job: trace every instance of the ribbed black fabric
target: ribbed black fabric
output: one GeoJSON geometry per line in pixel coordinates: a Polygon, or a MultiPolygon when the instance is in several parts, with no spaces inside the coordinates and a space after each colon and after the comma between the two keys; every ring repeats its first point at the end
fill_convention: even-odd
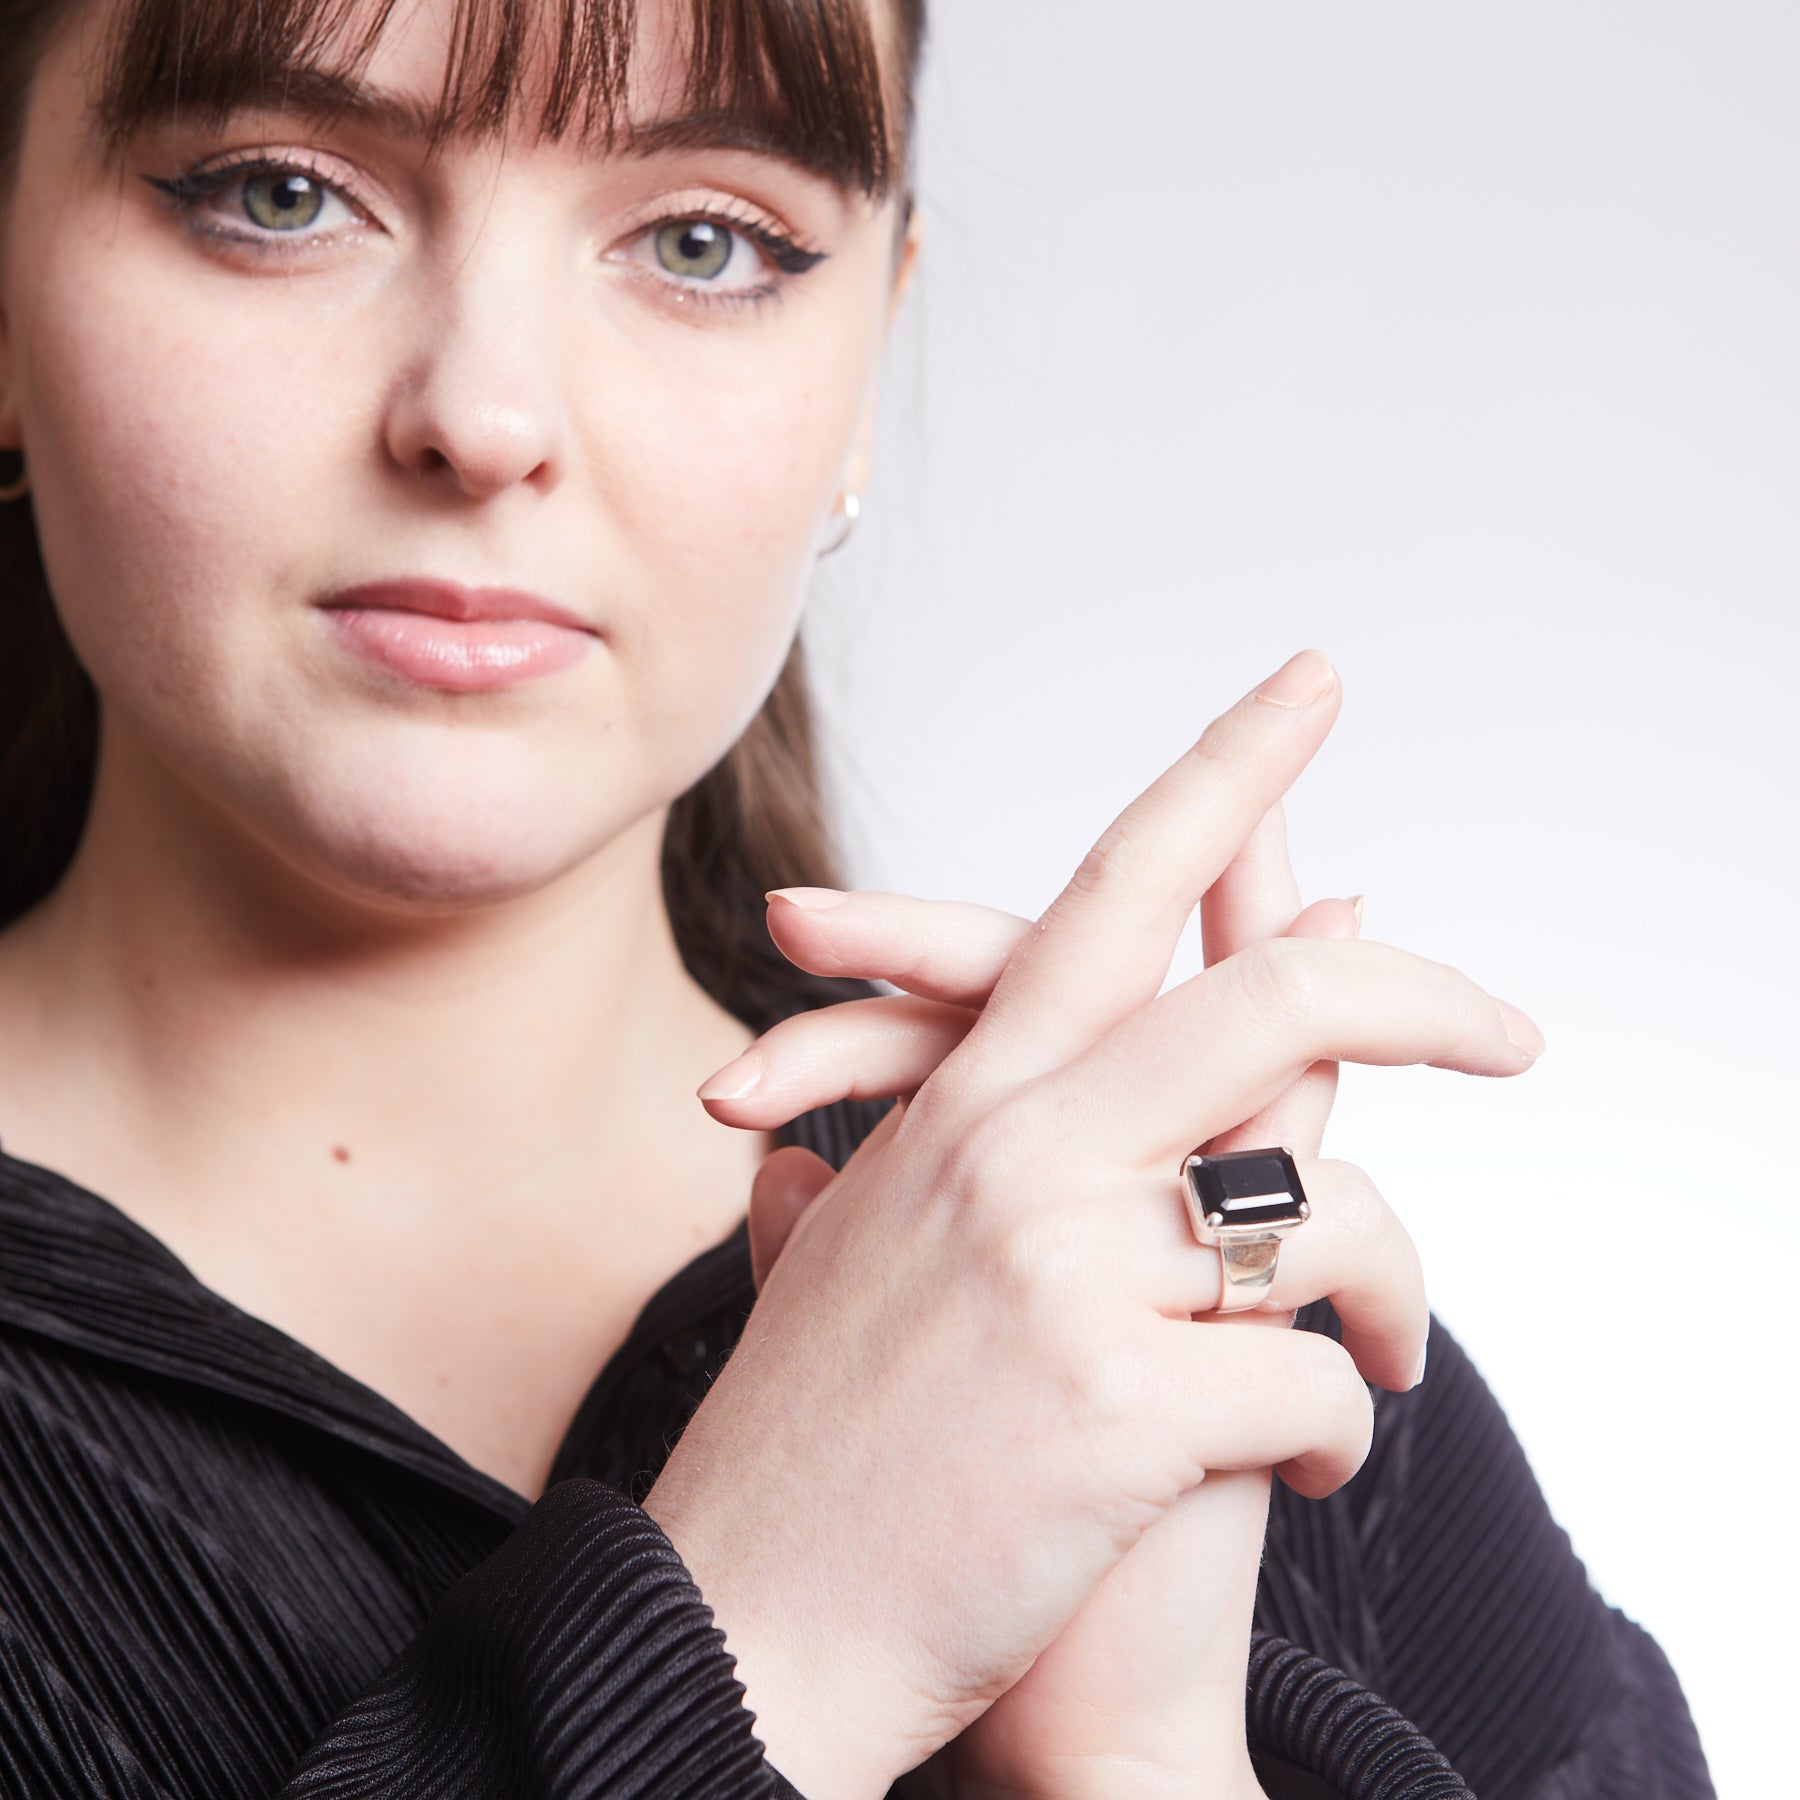
{"type": "MultiPolygon", "coordinates": [[[[704,1254],[653,1297],[584,1400],[536,1505],[479,1471],[369,1388],[202,1285],[166,1247],[99,1196],[0,1154],[0,1793],[165,1800],[385,1796],[393,1800],[574,1800],[600,1796],[754,1800],[794,1793],[765,1762],[722,1638],[670,1543],[636,1505],[736,1340],[753,1298],[745,1231],[704,1254]]],[[[1265,1785],[1285,1800],[1445,1800],[1473,1789],[1486,1800],[1697,1800],[1712,1793],[1680,1692],[1654,1643],[1599,1600],[1545,1509],[1504,1420],[1451,1338],[1434,1326],[1429,1379],[1414,1395],[1381,1397],[1370,1465],[1340,1496],[1311,1504],[1277,1487],[1249,1670],[1248,1723],[1265,1785]]],[[[882,1109],[844,1104],[801,1119],[785,1135],[840,1164],[882,1109]]]]}
{"type": "MultiPolygon", "coordinates": [[[[1251,1731],[1272,1748],[1305,1742],[1303,1762],[1347,1794],[1368,1791],[1433,1797],[1454,1791],[1403,1743],[1402,1721],[1416,1722],[1481,1800],[1710,1797],[1712,1788],[1680,1687],[1655,1641],[1594,1593],[1565,1533],[1555,1524],[1503,1413],[1454,1338],[1433,1320],[1426,1381],[1409,1395],[1375,1392],[1376,1424],[1370,1459],[1352,1483],[1325,1502],[1309,1502],[1276,1484],[1256,1612],[1258,1629],[1305,1646],[1353,1684],[1397,1709],[1384,1726],[1368,1706],[1350,1706],[1344,1690],[1308,1686],[1303,1707],[1291,1687],[1297,1663],[1252,1663],[1251,1731]]],[[[1302,1313],[1301,1325],[1337,1334],[1336,1318],[1324,1304],[1302,1313]]]]}

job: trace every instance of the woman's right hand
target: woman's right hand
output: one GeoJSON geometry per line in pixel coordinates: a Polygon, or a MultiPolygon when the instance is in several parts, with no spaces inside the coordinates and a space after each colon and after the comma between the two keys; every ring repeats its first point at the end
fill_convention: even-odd
{"type": "Polygon", "coordinates": [[[1266,941],[1157,996],[1187,913],[1316,750],[1336,715],[1338,687],[1323,659],[1305,652],[1225,715],[1107,831],[1008,967],[977,1023],[903,1110],[889,1116],[797,1223],[736,1350],[645,1503],[686,1560],[725,1633],[772,1759],[804,1793],[877,1796],[1009,1688],[1135,1540],[1209,1469],[1275,1468],[1304,1493],[1332,1492],[1360,1466],[1370,1433],[1368,1395],[1349,1353],[1321,1334],[1222,1329],[1188,1317],[1217,1301],[1219,1257],[1191,1239],[1173,1177],[1184,1151],[1250,1116],[1316,1059],[1426,1063],[1501,1076],[1530,1066],[1531,1023],[1451,968],[1373,943],[1266,941]]]}

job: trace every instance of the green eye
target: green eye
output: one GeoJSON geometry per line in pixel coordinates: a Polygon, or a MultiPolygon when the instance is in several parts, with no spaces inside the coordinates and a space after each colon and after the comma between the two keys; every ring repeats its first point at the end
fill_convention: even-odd
{"type": "Polygon", "coordinates": [[[663,226],[655,235],[656,252],[660,265],[670,273],[697,280],[712,280],[725,269],[731,259],[734,235],[728,228],[708,220],[687,220],[663,226]]]}
{"type": "Polygon", "coordinates": [[[324,202],[324,189],[304,174],[288,171],[274,171],[251,176],[244,182],[243,191],[246,213],[262,228],[278,231],[308,226],[317,218],[324,202]]]}

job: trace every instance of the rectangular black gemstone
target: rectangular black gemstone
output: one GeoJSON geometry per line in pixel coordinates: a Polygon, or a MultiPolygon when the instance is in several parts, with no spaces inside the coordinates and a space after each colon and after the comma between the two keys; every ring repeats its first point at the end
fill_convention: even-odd
{"type": "Polygon", "coordinates": [[[1285,1150],[1268,1148],[1197,1157],[1183,1171],[1204,1217],[1220,1214],[1226,1228],[1297,1222],[1304,1194],[1293,1159],[1285,1150]]]}

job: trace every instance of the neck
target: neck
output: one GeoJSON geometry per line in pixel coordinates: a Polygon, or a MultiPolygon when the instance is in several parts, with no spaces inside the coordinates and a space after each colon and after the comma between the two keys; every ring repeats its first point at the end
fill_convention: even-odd
{"type": "Polygon", "coordinates": [[[750,1032],[705,995],[683,968],[660,893],[661,812],[642,819],[570,873],[522,897],[423,915],[319,892],[240,837],[108,781],[104,767],[80,855],[52,897],[0,940],[0,983],[15,1053],[0,1060],[0,1136],[13,1154],[48,1162],[105,1193],[145,1184],[148,1168],[192,1217],[206,1204],[302,1205],[320,1181],[349,1179],[384,1206],[472,1209],[592,1207],[609,1168],[654,1168],[659,1149],[678,1163],[742,1163],[742,1140],[708,1118],[692,1096],[696,1084],[750,1041],[750,1032]]]}

